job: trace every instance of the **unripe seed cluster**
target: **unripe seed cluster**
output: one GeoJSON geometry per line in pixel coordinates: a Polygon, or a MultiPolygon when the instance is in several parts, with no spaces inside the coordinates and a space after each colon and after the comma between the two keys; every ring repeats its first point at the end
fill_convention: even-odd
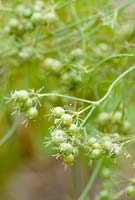
{"type": "Polygon", "coordinates": [[[54,125],[50,130],[51,138],[51,142],[57,150],[58,151],[58,155],[63,157],[64,161],[68,164],[72,164],[76,154],[78,154],[78,151],[81,146],[86,152],[87,150],[87,154],[91,161],[92,160],[97,160],[104,156],[110,158],[117,158],[120,154],[122,150],[122,144],[118,142],[119,136],[118,134],[112,134],[109,136],[103,135],[99,135],[87,137],[82,137],[82,136],[81,132],[85,129],[82,128],[80,131],[79,123],[80,123],[76,118],[77,114],[78,113],[73,111],[64,109],[64,108],[59,106],[52,109],[52,114],[54,121],[54,125]],[[85,143],[87,145],[81,145],[85,143]]]}
{"type": "Polygon", "coordinates": [[[35,119],[38,115],[37,104],[38,106],[39,100],[38,95],[37,95],[31,91],[29,92],[25,90],[20,90],[16,91],[16,90],[13,92],[11,92],[11,97],[7,100],[13,102],[15,106],[15,110],[17,111],[26,113],[27,120],[28,119],[35,119]]]}
{"type": "Polygon", "coordinates": [[[33,8],[33,12],[31,18],[32,23],[35,24],[42,23],[46,23],[46,24],[55,22],[57,19],[57,18],[56,14],[54,10],[48,8],[43,1],[36,1],[34,6],[33,8]]]}
{"type": "Polygon", "coordinates": [[[128,120],[125,120],[123,117],[123,113],[119,110],[117,111],[113,112],[115,113],[109,112],[101,112],[98,116],[98,121],[97,119],[98,125],[98,126],[103,132],[104,128],[110,132],[118,132],[123,134],[129,132],[131,128],[131,126],[128,120]]]}
{"type": "Polygon", "coordinates": [[[103,137],[90,137],[87,142],[88,150],[90,159],[95,160],[99,159],[103,156],[108,156],[106,157],[114,158],[118,157],[121,151],[121,146],[115,142],[113,142],[113,141],[110,137],[104,136],[105,137],[101,136],[103,137]]]}
{"type": "Polygon", "coordinates": [[[78,154],[78,145],[80,141],[80,133],[79,126],[75,118],[75,114],[71,114],[70,110],[67,110],[59,106],[52,109],[52,114],[54,121],[54,125],[51,130],[50,132],[51,138],[51,142],[56,150],[58,151],[58,155],[63,157],[64,163],[69,164],[73,164],[73,163],[75,159],[78,154]]]}
{"type": "Polygon", "coordinates": [[[62,76],[61,77],[61,82],[65,85],[69,87],[71,87],[75,86],[75,84],[81,83],[83,80],[83,76],[87,74],[88,72],[87,65],[85,65],[85,58],[86,54],[84,50],[80,48],[76,48],[72,50],[69,54],[69,60],[67,62],[67,70],[63,72],[62,76]],[[70,64],[70,68],[69,66],[70,64]]]}
{"type": "Polygon", "coordinates": [[[84,64],[85,53],[83,49],[77,48],[78,49],[74,49],[69,53],[69,57],[66,61],[66,59],[47,57],[42,63],[43,70],[44,70],[52,74],[53,75],[60,76],[60,80],[61,84],[63,84],[70,88],[71,87],[76,84],[81,82],[82,80],[83,74],[88,73],[87,67],[84,64]]]}
{"type": "Polygon", "coordinates": [[[34,31],[36,25],[43,24],[49,24],[54,23],[57,19],[57,17],[55,12],[53,9],[49,8],[50,7],[43,2],[44,1],[38,0],[40,1],[35,1],[34,5],[32,5],[28,7],[25,5],[21,4],[17,6],[16,7],[15,9],[16,17],[10,19],[9,24],[5,27],[5,31],[12,35],[13,35],[18,38],[19,37],[21,37],[25,35],[29,32],[34,31]]]}
{"type": "Polygon", "coordinates": [[[5,31],[12,35],[14,35],[16,37],[20,37],[24,35],[28,32],[32,31],[34,27],[33,26],[32,21],[31,23],[30,18],[32,14],[32,9],[25,6],[21,4],[15,8],[16,12],[16,17],[10,19],[9,23],[8,24],[5,28],[5,31]]]}
{"type": "Polygon", "coordinates": [[[61,61],[57,60],[59,59],[49,58],[50,57],[46,58],[43,62],[43,66],[45,69],[46,70],[51,73],[55,73],[56,74],[60,73],[61,69],[62,69],[62,65],[61,61]]]}

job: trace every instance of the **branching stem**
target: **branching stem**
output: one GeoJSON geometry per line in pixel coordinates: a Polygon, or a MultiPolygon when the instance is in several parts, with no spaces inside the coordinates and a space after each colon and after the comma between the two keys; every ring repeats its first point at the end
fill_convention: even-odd
{"type": "Polygon", "coordinates": [[[54,96],[62,97],[65,98],[73,100],[87,103],[92,104],[96,106],[98,106],[106,100],[110,95],[112,91],[119,81],[129,73],[135,69],[135,65],[132,66],[125,71],[113,81],[113,82],[109,87],[107,91],[104,96],[100,99],[96,101],[93,101],[89,100],[76,97],[66,95],[62,94],[54,93],[49,93],[39,94],[39,97],[54,96]]]}

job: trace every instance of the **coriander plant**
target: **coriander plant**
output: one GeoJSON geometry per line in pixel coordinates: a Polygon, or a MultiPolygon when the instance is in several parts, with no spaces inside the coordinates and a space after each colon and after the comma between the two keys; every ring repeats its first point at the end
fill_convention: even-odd
{"type": "Polygon", "coordinates": [[[134,130],[135,110],[135,89],[134,85],[135,77],[135,55],[134,51],[135,45],[135,33],[134,18],[135,2],[132,0],[127,2],[106,0],[67,0],[33,0],[23,1],[17,0],[13,1],[7,0],[0,3],[1,20],[1,40],[0,44],[1,48],[0,54],[1,60],[1,99],[5,99],[1,103],[2,115],[1,113],[2,130],[8,132],[1,137],[0,145],[8,145],[17,128],[23,126],[30,131],[30,125],[37,126],[36,130],[37,134],[35,148],[39,155],[43,154],[41,148],[39,151],[37,144],[41,143],[40,138],[43,138],[42,147],[44,151],[50,154],[64,164],[65,169],[71,168],[73,176],[78,165],[84,166],[84,174],[89,168],[92,171],[87,178],[86,186],[74,194],[68,194],[66,199],[79,200],[107,200],[135,198],[134,153],[133,155],[135,140],[134,130]],[[13,124],[9,130],[8,125],[10,120],[13,124]]]}

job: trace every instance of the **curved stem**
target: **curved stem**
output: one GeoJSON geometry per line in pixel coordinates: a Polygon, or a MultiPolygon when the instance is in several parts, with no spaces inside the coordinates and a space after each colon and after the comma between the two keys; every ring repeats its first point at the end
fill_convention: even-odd
{"type": "Polygon", "coordinates": [[[135,57],[135,54],[117,54],[109,56],[102,60],[97,64],[96,68],[100,66],[104,63],[108,61],[109,60],[110,60],[114,58],[128,57],[135,57]]]}
{"type": "Polygon", "coordinates": [[[102,159],[98,160],[93,172],[92,175],[91,175],[89,180],[87,184],[82,193],[78,199],[79,200],[85,200],[86,199],[89,192],[96,178],[101,166],[103,162],[103,159],[105,158],[100,158],[102,159]]]}
{"type": "Polygon", "coordinates": [[[107,91],[105,95],[99,100],[95,103],[97,104],[98,104],[98,105],[104,101],[108,98],[113,89],[120,80],[130,72],[135,69],[135,65],[132,66],[124,72],[116,79],[115,80],[110,86],[107,91]]]}
{"type": "Polygon", "coordinates": [[[20,123],[21,121],[21,116],[18,116],[14,122],[12,126],[9,130],[3,137],[0,141],[0,146],[4,144],[13,134],[16,129],[20,123]]]}
{"type": "Polygon", "coordinates": [[[56,93],[50,93],[38,94],[39,97],[52,96],[56,96],[65,98],[77,101],[79,101],[95,105],[95,106],[100,104],[106,100],[110,95],[112,91],[117,84],[122,78],[135,69],[135,65],[132,66],[125,71],[113,81],[113,82],[109,87],[107,91],[104,96],[100,99],[96,101],[93,101],[89,100],[76,97],[65,95],[60,94],[56,93]]]}

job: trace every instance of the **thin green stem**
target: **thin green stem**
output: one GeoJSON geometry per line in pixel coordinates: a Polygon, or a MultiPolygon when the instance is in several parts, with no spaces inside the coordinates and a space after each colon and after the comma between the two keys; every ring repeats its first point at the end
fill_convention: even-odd
{"type": "Polygon", "coordinates": [[[7,143],[7,140],[11,137],[18,126],[20,124],[21,120],[21,116],[18,116],[14,122],[12,126],[9,130],[3,137],[0,141],[0,146],[4,144],[6,141],[7,143]]]}
{"type": "Polygon", "coordinates": [[[127,57],[135,57],[135,54],[117,54],[109,56],[102,60],[97,64],[96,68],[100,66],[104,63],[114,58],[127,57]]]}
{"type": "MultiPolygon", "coordinates": [[[[71,7],[72,13],[74,18],[76,22],[76,23],[80,22],[80,20],[76,9],[75,5],[72,4],[71,7]]],[[[82,40],[81,43],[82,41],[82,47],[84,47],[83,34],[82,29],[81,31],[81,26],[79,26],[81,25],[77,26],[77,28],[79,32],[80,36],[82,40]]]]}
{"type": "Polygon", "coordinates": [[[86,200],[86,199],[91,188],[97,176],[103,162],[104,158],[100,158],[102,159],[98,160],[93,172],[92,175],[91,175],[89,180],[87,184],[82,193],[78,199],[79,200],[86,200]]]}
{"type": "MultiPolygon", "coordinates": [[[[74,40],[72,40],[72,41],[58,47],[54,48],[50,50],[50,49],[45,50],[47,51],[41,50],[40,51],[41,53],[46,54],[56,52],[59,50],[61,50],[67,48],[71,46],[73,46],[73,44],[79,43],[82,39],[82,38],[78,37],[80,38],[74,38],[74,40]]],[[[105,26],[101,24],[99,25],[94,28],[89,32],[87,32],[83,34],[83,39],[89,39],[90,36],[92,35],[102,27],[105,26]]],[[[71,33],[69,34],[73,34],[75,33],[71,33]]],[[[66,36],[67,38],[67,35],[66,36]]]]}
{"type": "MultiPolygon", "coordinates": [[[[93,15],[95,16],[90,16],[86,18],[82,19],[81,18],[79,22],[75,22],[67,24],[62,27],[59,28],[55,30],[52,34],[56,36],[57,35],[59,34],[60,36],[60,34],[63,35],[63,31],[69,31],[71,27],[72,28],[75,28],[76,26],[80,26],[84,24],[85,23],[91,22],[91,20],[94,24],[94,20],[95,21],[100,17],[97,15],[93,15]]],[[[41,41],[46,39],[50,36],[48,35],[44,36],[39,37],[38,41],[41,41]]]]}
{"type": "Polygon", "coordinates": [[[52,96],[56,96],[65,98],[77,101],[79,101],[95,105],[96,107],[96,105],[99,106],[99,104],[103,103],[110,95],[112,91],[119,81],[129,73],[135,69],[135,65],[132,66],[125,71],[119,76],[117,77],[109,87],[107,91],[103,97],[97,101],[93,101],[84,99],[71,96],[65,95],[54,93],[49,93],[39,94],[39,97],[52,96]]]}
{"type": "Polygon", "coordinates": [[[117,8],[119,12],[123,11],[124,10],[128,7],[133,3],[135,2],[135,0],[128,0],[128,1],[117,8]]]}
{"type": "Polygon", "coordinates": [[[80,125],[80,128],[82,128],[87,122],[91,115],[95,109],[97,107],[93,106],[88,113],[80,125]]]}
{"type": "Polygon", "coordinates": [[[90,105],[80,111],[78,112],[78,116],[79,115],[86,111],[92,107],[92,105],[90,105]]]}
{"type": "Polygon", "coordinates": [[[87,103],[93,103],[93,101],[88,100],[84,99],[71,96],[65,95],[54,93],[47,93],[43,94],[39,94],[39,97],[54,96],[56,96],[65,98],[77,101],[79,101],[87,103]]]}
{"type": "Polygon", "coordinates": [[[96,102],[97,106],[98,105],[105,101],[110,95],[112,91],[117,84],[122,78],[135,69],[135,65],[132,66],[124,72],[111,84],[106,93],[101,99],[96,102]]]}
{"type": "Polygon", "coordinates": [[[78,0],[69,0],[71,1],[66,1],[62,4],[58,3],[55,5],[55,9],[59,9],[69,5],[69,4],[74,3],[78,0]]]}

